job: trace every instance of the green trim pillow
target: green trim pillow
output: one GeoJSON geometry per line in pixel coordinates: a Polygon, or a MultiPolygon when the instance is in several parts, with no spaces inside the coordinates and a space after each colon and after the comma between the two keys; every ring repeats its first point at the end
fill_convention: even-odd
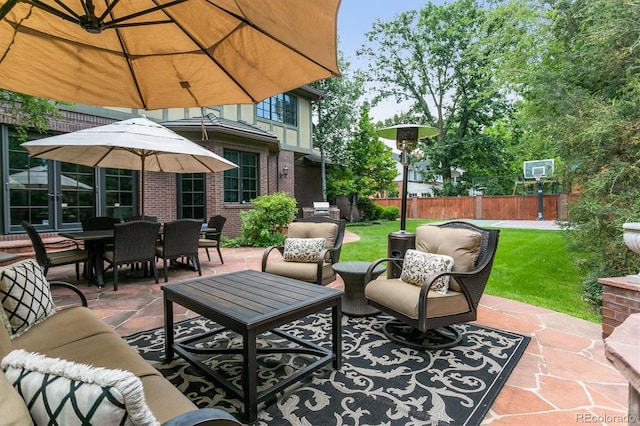
{"type": "Polygon", "coordinates": [[[321,251],[325,249],[326,242],[326,238],[286,238],[284,245],[284,250],[283,255],[286,262],[313,263],[318,261],[321,251]]]}
{"type": "MultiPolygon", "coordinates": [[[[451,272],[454,262],[452,256],[433,254],[412,249],[408,249],[405,254],[400,279],[405,282],[420,286],[430,281],[435,274],[442,272],[451,272]]],[[[445,295],[448,290],[450,277],[451,276],[448,275],[437,278],[429,289],[445,295]]]]}
{"type": "Polygon", "coordinates": [[[55,313],[50,287],[39,264],[31,259],[0,268],[0,301],[10,325],[9,333],[12,339],[23,333],[31,327],[55,313]]]}
{"type": "Polygon", "coordinates": [[[30,353],[20,349],[9,353],[0,364],[7,379],[22,397],[35,424],[43,425],[47,424],[70,425],[78,424],[107,425],[134,425],[155,426],[160,425],[145,402],[142,382],[133,374],[127,371],[93,367],[55,358],[49,358],[37,353],[30,353]]]}

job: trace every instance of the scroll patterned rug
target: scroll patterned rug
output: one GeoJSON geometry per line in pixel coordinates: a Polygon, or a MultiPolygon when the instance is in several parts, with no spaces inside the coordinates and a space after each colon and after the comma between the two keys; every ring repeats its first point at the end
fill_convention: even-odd
{"type": "MultiPolygon", "coordinates": [[[[271,401],[259,406],[258,425],[479,425],[528,345],[529,337],[472,324],[458,325],[464,334],[462,343],[454,348],[432,352],[407,348],[389,341],[382,332],[382,324],[389,318],[381,314],[377,317],[355,318],[343,316],[343,365],[340,371],[333,370],[330,364],[287,389],[271,401]]],[[[164,364],[164,330],[160,328],[129,336],[125,339],[199,407],[217,407],[237,416],[242,410],[241,401],[187,362],[177,357],[170,364],[164,364]]],[[[259,357],[259,375],[260,389],[264,389],[310,360],[310,356],[272,354],[259,357]]],[[[325,311],[286,325],[283,330],[321,345],[330,346],[331,322],[330,311],[325,311]]],[[[207,355],[208,362],[239,385],[242,358],[229,355],[207,355]]],[[[200,317],[175,324],[176,337],[181,338],[219,327],[214,323],[200,317]]],[[[241,345],[241,338],[230,331],[216,339],[211,345],[241,345]]],[[[289,345],[287,341],[269,332],[260,336],[258,345],[289,345]]]]}

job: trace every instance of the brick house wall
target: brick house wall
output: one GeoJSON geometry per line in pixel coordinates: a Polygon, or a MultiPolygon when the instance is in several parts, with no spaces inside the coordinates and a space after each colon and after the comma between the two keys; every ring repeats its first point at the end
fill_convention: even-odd
{"type": "Polygon", "coordinates": [[[626,277],[616,277],[612,278],[602,278],[598,280],[602,287],[603,292],[602,297],[602,334],[604,339],[610,335],[616,327],[623,323],[631,314],[640,313],[640,284],[628,282],[626,277]]]}

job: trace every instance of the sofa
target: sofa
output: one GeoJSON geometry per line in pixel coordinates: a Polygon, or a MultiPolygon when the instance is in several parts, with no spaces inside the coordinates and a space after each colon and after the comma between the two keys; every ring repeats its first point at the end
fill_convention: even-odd
{"type": "Polygon", "coordinates": [[[0,268],[0,318],[0,350],[0,425],[49,424],[156,424],[174,425],[205,424],[226,426],[241,424],[229,414],[217,409],[199,409],[132,348],[108,325],[100,319],[88,308],[84,295],[71,284],[59,282],[47,282],[38,264],[33,259],[0,268]],[[57,310],[53,306],[50,286],[65,286],[77,294],[81,304],[57,310]]]}

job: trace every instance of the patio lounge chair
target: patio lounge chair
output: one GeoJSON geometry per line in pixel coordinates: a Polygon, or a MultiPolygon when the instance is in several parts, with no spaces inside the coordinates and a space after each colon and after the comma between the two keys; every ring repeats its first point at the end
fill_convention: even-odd
{"type": "Polygon", "coordinates": [[[500,230],[480,228],[465,222],[454,221],[443,224],[420,226],[416,232],[416,250],[408,250],[403,259],[393,258],[380,259],[372,263],[365,277],[365,296],[369,304],[394,317],[384,325],[383,330],[388,338],[403,345],[416,348],[439,349],[454,346],[461,341],[461,333],[452,325],[476,320],[478,304],[488,281],[497,247],[500,230]],[[370,280],[375,266],[385,262],[392,262],[402,267],[401,278],[381,278],[370,280]],[[445,282],[441,278],[448,279],[448,290],[445,282]],[[431,256],[435,254],[450,257],[431,256]]]}
{"type": "Polygon", "coordinates": [[[297,220],[288,225],[287,238],[283,246],[272,246],[267,248],[263,254],[262,261],[262,271],[322,285],[326,285],[336,279],[336,274],[331,264],[338,263],[345,231],[345,221],[332,219],[325,217],[311,217],[297,220]],[[304,240],[325,239],[323,248],[314,260],[292,257],[287,259],[287,252],[289,244],[296,240],[304,240]],[[269,256],[276,251],[280,252],[282,259],[276,260],[269,256]]]}

